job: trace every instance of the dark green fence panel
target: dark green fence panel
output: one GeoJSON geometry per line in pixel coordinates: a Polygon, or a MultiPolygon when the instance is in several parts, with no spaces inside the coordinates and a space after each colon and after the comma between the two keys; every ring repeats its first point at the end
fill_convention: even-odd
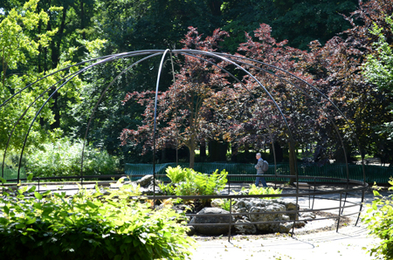
{"type": "MultiPolygon", "coordinates": [[[[298,164],[298,173],[300,181],[307,182],[315,181],[313,178],[304,178],[301,176],[312,176],[338,178],[345,179],[347,178],[355,180],[363,181],[363,175],[362,166],[352,164],[348,165],[349,176],[347,173],[347,166],[344,164],[327,164],[322,166],[312,165],[304,165],[298,164]]],[[[255,181],[256,171],[253,164],[229,163],[219,163],[212,162],[210,163],[195,163],[194,169],[199,172],[210,174],[217,170],[220,172],[225,169],[230,175],[250,175],[250,177],[242,177],[230,176],[230,182],[251,182],[255,181]]],[[[393,175],[393,167],[388,167],[369,165],[365,165],[366,182],[371,183],[377,182],[381,184],[388,183],[388,181],[393,175]]],[[[273,176],[266,177],[266,181],[289,181],[289,178],[280,177],[280,175],[290,175],[289,163],[281,163],[276,165],[270,165],[266,175],[275,175],[273,176]]],[[[153,168],[151,164],[125,164],[125,173],[130,176],[137,175],[151,175],[153,172],[153,168]]],[[[156,164],[156,174],[160,174],[165,175],[165,169],[169,166],[176,167],[176,163],[166,163],[164,164],[156,164]]],[[[188,163],[180,163],[180,167],[188,167],[188,163]]],[[[132,177],[133,181],[142,177],[132,177]]],[[[168,179],[167,178],[159,178],[167,180],[168,179]]]]}
{"type": "Polygon", "coordinates": [[[367,182],[372,183],[376,182],[377,183],[388,183],[388,182],[393,175],[393,167],[389,167],[377,166],[366,165],[365,168],[367,170],[365,170],[367,178],[366,177],[367,182]]]}

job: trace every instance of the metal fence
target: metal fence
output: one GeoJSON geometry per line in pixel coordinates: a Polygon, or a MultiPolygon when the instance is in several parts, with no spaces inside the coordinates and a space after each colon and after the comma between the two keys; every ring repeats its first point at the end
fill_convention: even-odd
{"type": "MultiPolygon", "coordinates": [[[[352,164],[348,165],[348,172],[346,164],[338,164],[334,163],[321,166],[315,165],[306,165],[298,164],[298,173],[299,177],[306,176],[321,176],[335,178],[340,178],[344,179],[348,178],[354,180],[363,181],[363,176],[362,165],[358,165],[352,164]]],[[[235,163],[218,163],[214,162],[208,163],[195,163],[194,169],[199,172],[210,174],[216,170],[221,171],[225,169],[230,175],[254,175],[249,178],[243,176],[238,178],[235,176],[231,177],[230,181],[249,182],[255,180],[256,171],[253,164],[235,163]]],[[[366,183],[375,183],[386,184],[393,175],[393,167],[388,167],[369,165],[365,165],[366,183]]],[[[269,169],[266,173],[266,181],[288,181],[289,179],[282,176],[290,175],[289,163],[281,163],[276,165],[270,165],[269,169]]],[[[135,180],[141,177],[132,177],[136,175],[151,175],[153,172],[153,168],[152,164],[131,164],[127,163],[125,166],[125,173],[135,180]]],[[[165,169],[170,166],[172,167],[176,167],[177,163],[165,163],[163,164],[156,164],[155,167],[156,174],[161,175],[165,175],[165,169]]],[[[188,163],[178,163],[182,167],[188,167],[188,163]]],[[[313,177],[308,180],[306,179],[303,181],[313,181],[313,177]]]]}
{"type": "MultiPolygon", "coordinates": [[[[156,195],[142,196],[145,198],[151,199],[155,201],[179,198],[186,200],[191,200],[196,199],[200,200],[217,198],[230,200],[230,205],[232,205],[232,200],[243,198],[267,198],[272,197],[289,199],[299,206],[299,198],[308,198],[308,207],[302,208],[297,207],[292,211],[275,211],[274,214],[293,214],[298,217],[301,214],[311,212],[332,211],[336,214],[327,217],[323,216],[314,218],[310,218],[302,221],[315,221],[327,219],[332,219],[336,221],[336,230],[337,232],[342,218],[352,216],[357,219],[355,225],[357,225],[363,205],[366,190],[368,189],[368,185],[362,181],[325,177],[304,175],[299,177],[299,182],[296,186],[288,186],[284,188],[282,194],[254,195],[243,195],[231,193],[232,188],[239,187],[238,183],[236,187],[234,182],[229,181],[227,184],[227,191],[222,194],[203,196],[194,196],[156,195]],[[332,201],[334,205],[326,207],[325,204],[320,202],[324,200],[332,201]],[[322,182],[331,182],[331,185],[318,185],[322,182]],[[313,180],[313,182],[307,183],[300,183],[308,179],[313,180]],[[299,184],[306,184],[305,188],[299,184]],[[327,186],[331,188],[326,189],[327,186]]],[[[109,185],[114,182],[123,175],[116,175],[108,176],[113,180],[109,181],[100,181],[100,179],[106,179],[105,176],[100,176],[85,176],[78,180],[78,176],[72,176],[64,178],[55,177],[41,178],[34,178],[30,181],[24,180],[18,184],[13,179],[11,183],[4,183],[0,186],[2,191],[15,190],[22,186],[36,186],[36,192],[45,192],[49,190],[56,192],[64,192],[69,196],[73,196],[79,189],[93,189],[97,186],[106,186],[111,189],[116,187],[109,185]]],[[[295,232],[294,228],[299,221],[296,219],[290,220],[255,222],[250,221],[249,224],[263,224],[289,222],[293,222],[293,227],[291,232],[292,236],[295,232]]],[[[230,241],[232,228],[237,225],[243,225],[246,223],[238,223],[230,222],[228,226],[228,241],[230,241]]],[[[199,225],[224,225],[224,224],[207,222],[202,224],[187,224],[192,226],[199,225]]],[[[234,212],[231,207],[227,215],[231,218],[240,214],[235,212],[234,212]]],[[[239,174],[237,178],[248,178],[255,180],[255,173],[253,178],[248,176],[239,174]]],[[[185,214],[190,218],[198,216],[194,212],[185,214]]],[[[290,178],[291,176],[283,174],[282,178],[290,178]]],[[[259,212],[254,214],[272,214],[268,212],[263,213],[259,212]]],[[[237,177],[233,175],[228,175],[229,179],[237,177]]],[[[252,213],[246,213],[248,216],[252,213]]],[[[142,177],[141,175],[136,177],[142,177]]]]}

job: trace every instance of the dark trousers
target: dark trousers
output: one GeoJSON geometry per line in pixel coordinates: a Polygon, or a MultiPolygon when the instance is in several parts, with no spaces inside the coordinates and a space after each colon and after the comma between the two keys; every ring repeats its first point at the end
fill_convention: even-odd
{"type": "Polygon", "coordinates": [[[262,182],[263,187],[267,187],[267,184],[265,178],[261,176],[262,177],[257,176],[261,174],[257,174],[256,181],[255,180],[255,184],[258,188],[260,182],[262,182]]]}

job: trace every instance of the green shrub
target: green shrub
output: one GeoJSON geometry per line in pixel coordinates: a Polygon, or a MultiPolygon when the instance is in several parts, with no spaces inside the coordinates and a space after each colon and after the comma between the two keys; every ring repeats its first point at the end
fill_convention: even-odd
{"type": "MultiPolygon", "coordinates": [[[[68,176],[80,175],[81,162],[83,142],[80,140],[73,142],[65,138],[53,143],[45,144],[44,143],[40,149],[36,148],[31,151],[26,156],[26,169],[28,173],[33,173],[34,177],[68,176]]],[[[86,146],[84,151],[83,172],[85,175],[118,174],[118,160],[114,157],[110,155],[105,151],[86,146]]]]}
{"type": "MultiPolygon", "coordinates": [[[[374,235],[381,239],[381,242],[376,246],[370,249],[369,250],[370,256],[374,255],[378,257],[382,257],[384,259],[393,259],[393,206],[392,208],[393,200],[393,195],[385,196],[381,195],[377,190],[373,190],[375,198],[372,203],[367,205],[366,213],[362,217],[362,221],[367,224],[367,227],[372,235],[374,235]]],[[[388,189],[393,191],[393,179],[390,179],[389,184],[392,186],[388,189]]]]}
{"type": "Polygon", "coordinates": [[[184,169],[179,166],[175,167],[175,168],[170,166],[165,169],[165,171],[167,176],[171,181],[173,183],[179,183],[191,178],[193,173],[194,173],[193,169],[188,168],[184,168],[184,169]]]}
{"type": "Polygon", "coordinates": [[[227,172],[223,169],[219,174],[217,170],[209,175],[194,171],[193,169],[186,168],[182,168],[179,166],[175,167],[177,168],[169,167],[166,169],[167,177],[171,179],[171,183],[167,185],[163,184],[159,185],[162,190],[169,194],[174,195],[182,196],[193,195],[215,195],[225,188],[227,181],[227,172]]]}
{"type": "MultiPolygon", "coordinates": [[[[271,187],[263,188],[265,187],[258,187],[254,184],[253,184],[249,186],[248,195],[270,195],[281,194],[283,190],[279,189],[275,189],[271,187]]],[[[276,197],[266,197],[263,199],[274,199],[278,197],[276,197]]],[[[243,187],[242,190],[244,191],[243,187]]]]}
{"type": "MultiPolygon", "coordinates": [[[[246,192],[249,195],[258,195],[277,194],[281,194],[282,190],[269,187],[267,188],[260,187],[260,188],[255,186],[255,184],[251,184],[249,189],[242,188],[242,193],[246,192]]],[[[225,199],[215,199],[215,204],[219,207],[227,211],[230,211],[231,204],[231,202],[233,206],[236,202],[235,200],[225,199]]],[[[267,198],[262,198],[265,199],[272,199],[277,197],[265,197],[267,198]]],[[[237,194],[236,192],[233,193],[237,194]]]]}
{"type": "Polygon", "coordinates": [[[153,210],[145,203],[132,199],[134,195],[139,195],[139,191],[130,185],[123,185],[119,184],[119,190],[108,190],[104,193],[97,187],[95,191],[80,190],[78,194],[68,198],[65,193],[54,193],[48,192],[41,194],[35,191],[35,186],[29,189],[25,187],[18,190],[16,196],[6,193],[0,199],[0,210],[3,214],[0,218],[0,251],[3,259],[138,259],[187,259],[190,253],[189,248],[193,245],[194,241],[186,235],[188,228],[184,225],[185,217],[166,207],[160,210],[153,210]]]}

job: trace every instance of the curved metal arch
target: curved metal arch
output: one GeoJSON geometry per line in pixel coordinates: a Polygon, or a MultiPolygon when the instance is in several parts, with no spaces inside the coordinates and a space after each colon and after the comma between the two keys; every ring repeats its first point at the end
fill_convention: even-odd
{"type": "MultiPolygon", "coordinates": [[[[288,130],[288,131],[290,146],[291,153],[294,154],[294,141],[292,133],[290,129],[289,124],[284,115],[283,112],[280,107],[271,94],[261,82],[253,75],[247,70],[235,62],[231,60],[214,53],[210,52],[203,51],[197,50],[187,50],[187,52],[198,53],[208,56],[219,58],[230,63],[247,74],[248,75],[256,82],[270,98],[274,105],[277,109],[283,120],[288,130]]],[[[297,182],[298,180],[298,174],[296,165],[295,166],[295,176],[297,182]]],[[[296,160],[295,163],[296,164],[296,160]]]]}
{"type": "MultiPolygon", "coordinates": [[[[9,136],[7,143],[6,149],[4,153],[2,167],[2,176],[4,176],[4,169],[6,153],[7,152],[10,140],[16,127],[26,114],[29,109],[47,92],[53,87],[57,85],[60,82],[65,80],[66,81],[52,93],[37,112],[36,115],[32,121],[25,136],[25,139],[22,147],[21,152],[19,159],[18,174],[17,176],[18,182],[20,178],[21,162],[23,158],[24,150],[26,145],[27,139],[33,125],[43,108],[49,101],[53,96],[60,89],[71,80],[78,75],[95,66],[123,58],[149,54],[150,53],[160,53],[160,50],[145,50],[143,51],[129,52],[111,55],[104,56],[81,62],[56,71],[44,76],[32,83],[23,88],[2,103],[0,106],[5,106],[12,98],[21,93],[28,88],[50,76],[55,75],[55,74],[86,63],[99,60],[99,61],[84,68],[76,72],[67,75],[62,79],[58,81],[43,92],[34,100],[22,114],[14,126],[9,136]]],[[[83,156],[82,159],[83,162],[83,156]]]]}
{"type": "MultiPolygon", "coordinates": [[[[61,86],[57,88],[47,100],[37,113],[31,124],[27,133],[25,139],[20,159],[20,162],[22,160],[23,152],[26,142],[32,126],[42,109],[59,89],[62,87],[76,76],[94,66],[98,65],[118,59],[155,53],[157,55],[164,53],[160,66],[160,70],[157,81],[156,94],[157,96],[160,75],[164,58],[167,52],[174,53],[179,53],[185,55],[190,55],[190,53],[218,58],[222,60],[230,63],[243,71],[257,82],[257,83],[271,99],[280,113],[288,129],[290,140],[293,144],[293,137],[287,121],[281,109],[271,94],[262,83],[255,78],[250,72],[239,65],[238,62],[245,64],[247,63],[236,60],[229,59],[226,57],[245,59],[262,64],[281,71],[296,78],[305,83],[331,103],[342,116],[350,126],[352,128],[347,119],[333,102],[317,89],[307,82],[289,72],[274,66],[260,62],[255,60],[234,55],[222,54],[197,50],[171,50],[173,51],[168,50],[151,50],[137,51],[105,56],[78,63],[51,73],[41,78],[30,84],[15,94],[0,105],[0,108],[15,96],[34,84],[48,77],[57,73],[88,62],[99,60],[102,60],[86,67],[87,68],[82,69],[75,73],[68,75],[69,79],[64,82],[61,86]]],[[[34,102],[34,103],[46,93],[48,91],[44,91],[34,102]]],[[[33,104],[33,102],[26,111],[22,114],[21,118],[23,118],[27,111],[33,104]]],[[[230,73],[233,77],[245,87],[243,83],[236,77],[235,77],[230,73]]],[[[155,110],[156,112],[157,101],[157,97],[156,95],[155,106],[155,110]]],[[[96,105],[100,102],[104,94],[103,93],[96,105]]],[[[105,92],[106,92],[112,84],[113,80],[110,85],[106,88],[105,92]]],[[[283,81],[284,79],[277,74],[273,76],[280,77],[283,81]]],[[[305,90],[296,87],[301,90],[306,94],[305,90]]],[[[20,167],[18,170],[18,180],[19,176],[20,167]]],[[[293,85],[296,86],[296,84],[288,82],[293,85]]],[[[267,72],[269,71],[259,68],[267,72]]],[[[156,132],[156,124],[154,127],[156,132]]],[[[3,162],[3,170],[4,168],[4,160],[3,162]]],[[[122,72],[123,74],[127,69],[122,72]]],[[[148,60],[148,57],[144,58],[148,60]]],[[[297,169],[296,171],[296,177],[297,175],[297,169]]],[[[219,67],[217,64],[214,65],[219,67]]],[[[93,110],[92,117],[94,112],[93,110]]],[[[10,137],[11,139],[12,133],[10,137]]]]}
{"type": "Polygon", "coordinates": [[[90,127],[94,114],[98,107],[98,106],[109,89],[115,82],[119,77],[125,73],[134,66],[146,60],[156,56],[160,55],[160,53],[154,53],[135,62],[130,65],[125,69],[118,74],[110,83],[101,94],[93,109],[89,119],[85,133],[83,145],[82,150],[81,169],[81,176],[83,176],[83,162],[85,146],[87,138],[87,137],[90,127]]]}
{"type": "MultiPolygon", "coordinates": [[[[24,117],[28,111],[38,100],[44,96],[44,94],[50,91],[50,89],[56,85],[60,82],[64,80],[66,78],[63,78],[52,85],[43,92],[31,103],[29,105],[23,112],[14,125],[10,132],[6,145],[3,156],[2,167],[2,177],[4,177],[4,172],[5,160],[8,148],[9,148],[10,141],[13,134],[16,128],[24,117]]],[[[19,163],[19,165],[21,161],[20,159],[19,163]]],[[[67,77],[69,76],[68,74],[67,77]]],[[[19,173],[19,168],[18,171],[19,173]]]]}
{"type": "MultiPolygon", "coordinates": [[[[4,101],[1,105],[0,103],[0,108],[4,106],[12,99],[16,96],[22,93],[23,91],[46,78],[47,78],[56,74],[63,71],[70,69],[70,68],[82,65],[86,63],[101,59],[105,59],[106,57],[110,57],[114,55],[105,55],[107,56],[103,56],[85,61],[80,62],[76,64],[70,65],[64,68],[57,70],[46,75],[29,84],[15,93],[4,101]]],[[[122,54],[117,54],[118,56],[122,55],[125,53],[120,53],[122,54]]]]}
{"type": "Polygon", "coordinates": [[[21,163],[23,158],[23,156],[24,152],[27,141],[27,139],[30,133],[32,127],[42,110],[49,101],[58,91],[60,89],[66,85],[67,83],[78,75],[90,68],[101,63],[103,63],[103,61],[87,66],[86,68],[82,69],[77,72],[72,74],[72,76],[59,86],[48,98],[36,113],[36,114],[31,123],[26,133],[23,145],[21,149],[21,153],[19,159],[18,171],[17,176],[18,182],[20,178],[21,163]]]}
{"type": "MultiPolygon", "coordinates": [[[[218,64],[203,58],[204,57],[199,57],[188,53],[187,55],[191,56],[200,60],[202,60],[214,66],[215,66],[226,73],[232,78],[238,82],[248,93],[252,95],[252,98],[255,102],[256,100],[255,95],[249,91],[249,90],[239,78],[233,75],[234,74],[230,72],[226,69],[218,65],[218,64]]],[[[274,139],[270,128],[268,125],[268,130],[271,141],[273,153],[275,169],[275,175],[276,173],[277,166],[276,155],[274,145],[274,139]]],[[[178,53],[185,55],[184,53],[180,52],[178,53]]]]}
{"type": "MultiPolygon", "coordinates": [[[[76,76],[93,67],[97,65],[100,65],[114,60],[119,59],[119,56],[128,57],[136,55],[130,51],[129,53],[125,53],[117,55],[118,54],[114,55],[104,56],[107,58],[100,60],[100,61],[90,65],[76,72],[71,74],[68,79],[55,90],[48,98],[37,112],[29,127],[25,136],[24,142],[22,147],[21,152],[19,159],[18,171],[17,176],[18,182],[20,178],[20,176],[21,164],[27,140],[28,137],[32,127],[36,120],[39,115],[44,107],[54,95],[55,94],[71,80],[76,77],[76,76]]],[[[60,70],[56,72],[59,72],[65,70],[63,69],[60,70]]],[[[99,60],[97,59],[99,58],[95,59],[93,60],[99,60]]],[[[146,53],[145,51],[142,53],[146,53]]],[[[28,110],[31,106],[29,106],[28,110]]],[[[3,161],[3,165],[4,167],[4,163],[3,161]]],[[[37,80],[35,83],[38,82],[37,80]]],[[[22,89],[25,90],[26,88],[22,89]]],[[[68,66],[71,67],[73,66],[68,66]]],[[[10,137],[11,138],[12,134],[10,137]]]]}
{"type": "MultiPolygon", "coordinates": [[[[156,181],[155,183],[156,178],[155,163],[156,144],[156,140],[157,116],[157,110],[158,96],[158,92],[162,69],[164,63],[165,57],[169,51],[172,56],[172,52],[168,49],[166,49],[162,56],[160,63],[159,68],[157,75],[156,88],[155,94],[154,113],[154,117],[153,136],[153,193],[155,198],[156,181]]],[[[154,199],[154,204],[156,203],[154,199]]],[[[174,74],[174,71],[171,72],[174,74]]]]}
{"type": "MultiPolygon", "coordinates": [[[[221,53],[217,55],[219,55],[234,57],[251,61],[270,67],[283,72],[297,79],[306,84],[314,90],[334,106],[334,107],[340,114],[350,126],[353,131],[352,126],[341,110],[324,94],[312,85],[306,81],[295,75],[285,70],[275,66],[268,64],[252,59],[235,55],[225,54],[221,53]]],[[[268,73],[284,81],[293,86],[305,94],[309,98],[318,105],[316,100],[312,97],[302,88],[290,81],[289,81],[278,75],[276,75],[272,72],[268,70],[261,68],[251,64],[236,60],[232,60],[235,62],[240,62],[240,63],[268,73]]],[[[334,121],[331,117],[327,112],[323,110],[325,115],[329,118],[330,122],[333,124],[340,141],[342,149],[344,150],[344,154],[346,154],[346,151],[341,134],[339,132],[337,126],[334,121]]],[[[346,165],[347,179],[349,178],[349,171],[347,157],[345,156],[346,165]]],[[[363,178],[365,182],[365,175],[364,164],[363,166],[363,178]]],[[[355,138],[356,142],[359,150],[360,146],[356,137],[355,138]]],[[[362,159],[362,165],[363,163],[363,157],[362,159]]],[[[195,56],[193,57],[200,58],[195,56]]],[[[196,50],[191,50],[194,51],[196,50]]]]}
{"type": "MultiPolygon", "coordinates": [[[[344,119],[350,127],[354,134],[355,133],[351,123],[349,122],[347,118],[343,113],[336,105],[336,104],[323,93],[318,89],[311,84],[297,76],[285,70],[270,64],[269,64],[259,61],[245,57],[240,57],[242,56],[227,54],[223,54],[221,55],[228,56],[243,59],[251,61],[254,61],[265,66],[270,67],[283,72],[299,80],[307,85],[327,100],[339,113],[344,119]]],[[[366,182],[365,170],[364,165],[364,157],[362,154],[362,167],[364,183],[366,182]]],[[[353,135],[355,135],[355,141],[358,147],[359,151],[361,151],[361,147],[357,137],[356,138],[356,134],[353,135]]],[[[348,162],[346,156],[345,156],[347,171],[348,173],[349,171],[348,166],[348,162]]],[[[344,145],[342,144],[343,149],[345,149],[344,145]]]]}
{"type": "MultiPolygon", "coordinates": [[[[318,102],[314,99],[316,98],[311,97],[309,93],[307,93],[305,89],[301,88],[296,84],[286,79],[279,75],[275,75],[274,73],[270,71],[256,66],[248,63],[241,62],[241,63],[254,68],[258,70],[261,70],[274,76],[287,83],[291,85],[302,92],[305,96],[311,100],[318,106],[318,102]]],[[[329,113],[328,113],[323,109],[322,111],[333,125],[337,135],[339,138],[344,154],[346,154],[346,151],[342,137],[335,122],[332,118],[329,113]]],[[[349,179],[349,174],[348,161],[346,156],[345,156],[347,179],[349,179]]],[[[292,74],[283,70],[283,72],[285,72],[291,76],[295,76],[295,75],[292,74]]],[[[302,80],[303,83],[307,83],[308,84],[309,83],[305,81],[296,76],[296,78],[302,80]]],[[[308,85],[313,87],[311,84],[308,85]]],[[[270,67],[274,67],[276,66],[272,66],[270,67]]],[[[364,175],[364,179],[365,181],[365,177],[364,175]]],[[[269,64],[264,64],[267,65],[269,64]]]]}

